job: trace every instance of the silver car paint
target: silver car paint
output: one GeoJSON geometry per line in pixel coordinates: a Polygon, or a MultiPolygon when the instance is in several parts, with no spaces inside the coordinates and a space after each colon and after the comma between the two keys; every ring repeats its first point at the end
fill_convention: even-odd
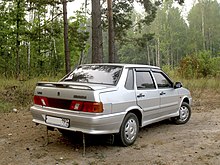
{"type": "Polygon", "coordinates": [[[130,111],[139,111],[142,116],[141,120],[140,127],[142,127],[155,122],[179,115],[179,108],[183,100],[184,100],[186,97],[191,105],[191,98],[190,94],[188,90],[184,88],[173,89],[164,89],[164,91],[168,93],[168,97],[160,97],[160,89],[155,89],[151,90],[141,91],[143,93],[147,96],[145,99],[137,99],[137,95],[141,92],[137,90],[136,85],[134,90],[128,90],[124,87],[127,76],[128,68],[144,68],[160,70],[158,67],[155,67],[143,65],[134,65],[118,64],[124,67],[123,71],[119,80],[117,86],[97,84],[76,83],[64,82],[58,82],[58,84],[67,84],[72,86],[72,88],[66,88],[48,87],[36,86],[35,95],[39,95],[40,92],[42,96],[55,98],[66,99],[83,100],[79,98],[74,98],[74,94],[75,95],[85,96],[83,101],[89,101],[102,102],[104,107],[104,113],[93,113],[73,111],[63,109],[47,107],[37,105],[31,106],[31,112],[33,116],[33,122],[53,127],[60,128],[73,131],[78,131],[91,134],[101,134],[118,133],[120,129],[121,124],[126,114],[130,111]],[[54,125],[49,124],[45,122],[45,116],[48,115],[57,117],[70,119],[70,127],[66,128],[54,125]],[[57,94],[59,91],[59,95],[57,94]]]}

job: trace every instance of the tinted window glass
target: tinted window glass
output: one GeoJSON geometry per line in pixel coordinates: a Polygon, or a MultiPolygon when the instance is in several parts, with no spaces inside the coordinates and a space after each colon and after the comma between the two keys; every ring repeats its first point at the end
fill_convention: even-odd
{"type": "Polygon", "coordinates": [[[130,69],[128,72],[127,79],[126,80],[125,87],[126,89],[130,90],[134,89],[134,80],[133,71],[130,69]]]}
{"type": "Polygon", "coordinates": [[[158,88],[172,88],[172,82],[170,82],[170,80],[161,73],[159,72],[155,72],[153,73],[156,80],[156,82],[158,86],[158,88]]]}
{"type": "Polygon", "coordinates": [[[118,81],[122,71],[122,67],[120,66],[99,65],[83,65],[81,66],[80,66],[64,78],[62,81],[70,81],[75,82],[90,83],[105,84],[112,85],[116,85],[118,81]]]}
{"type": "Polygon", "coordinates": [[[136,72],[136,82],[137,88],[138,90],[145,89],[155,89],[155,86],[152,79],[150,72],[146,71],[142,71],[144,72],[136,72]]]}

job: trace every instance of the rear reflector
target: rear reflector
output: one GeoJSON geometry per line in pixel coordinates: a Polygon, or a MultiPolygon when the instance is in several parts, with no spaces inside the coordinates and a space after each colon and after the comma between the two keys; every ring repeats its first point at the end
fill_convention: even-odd
{"type": "Polygon", "coordinates": [[[34,104],[44,106],[56,108],[72,110],[73,111],[80,111],[94,113],[99,113],[103,112],[103,104],[100,102],[86,102],[74,100],[70,101],[72,100],[57,99],[44,97],[35,95],[34,98],[34,104]]]}

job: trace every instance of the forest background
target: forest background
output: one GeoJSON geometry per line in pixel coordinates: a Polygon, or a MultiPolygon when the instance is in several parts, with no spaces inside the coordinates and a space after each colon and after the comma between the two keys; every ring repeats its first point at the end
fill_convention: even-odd
{"type": "MultiPolygon", "coordinates": [[[[156,65],[162,67],[175,80],[181,79],[192,90],[196,87],[203,88],[208,86],[213,89],[219,89],[220,71],[220,3],[216,0],[201,0],[195,1],[188,14],[183,18],[181,7],[177,7],[177,2],[169,0],[162,2],[158,1],[140,0],[135,1],[143,5],[144,13],[137,12],[134,8],[134,1],[113,0],[114,44],[114,58],[113,62],[156,65]]],[[[32,101],[33,90],[36,82],[40,80],[53,81],[59,80],[65,73],[65,58],[63,30],[64,29],[62,1],[56,0],[0,0],[0,81],[1,85],[0,106],[1,110],[7,111],[13,107],[25,107],[30,105],[32,101]]],[[[70,59],[69,62],[72,70],[80,64],[94,62],[94,57],[92,49],[92,28],[91,11],[88,4],[92,2],[86,0],[84,5],[78,10],[71,14],[68,20],[68,32],[70,59]]],[[[101,23],[101,56],[97,62],[109,62],[108,38],[108,10],[106,1],[100,1],[101,23]]]]}

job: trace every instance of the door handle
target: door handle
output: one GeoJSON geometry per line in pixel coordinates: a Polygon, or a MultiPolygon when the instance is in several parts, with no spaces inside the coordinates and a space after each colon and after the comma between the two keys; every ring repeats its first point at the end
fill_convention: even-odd
{"type": "Polygon", "coordinates": [[[137,98],[145,97],[145,95],[141,93],[138,95],[137,94],[137,98]]]}
{"type": "Polygon", "coordinates": [[[166,93],[162,91],[161,93],[160,91],[160,95],[162,95],[166,94],[166,93]]]}

